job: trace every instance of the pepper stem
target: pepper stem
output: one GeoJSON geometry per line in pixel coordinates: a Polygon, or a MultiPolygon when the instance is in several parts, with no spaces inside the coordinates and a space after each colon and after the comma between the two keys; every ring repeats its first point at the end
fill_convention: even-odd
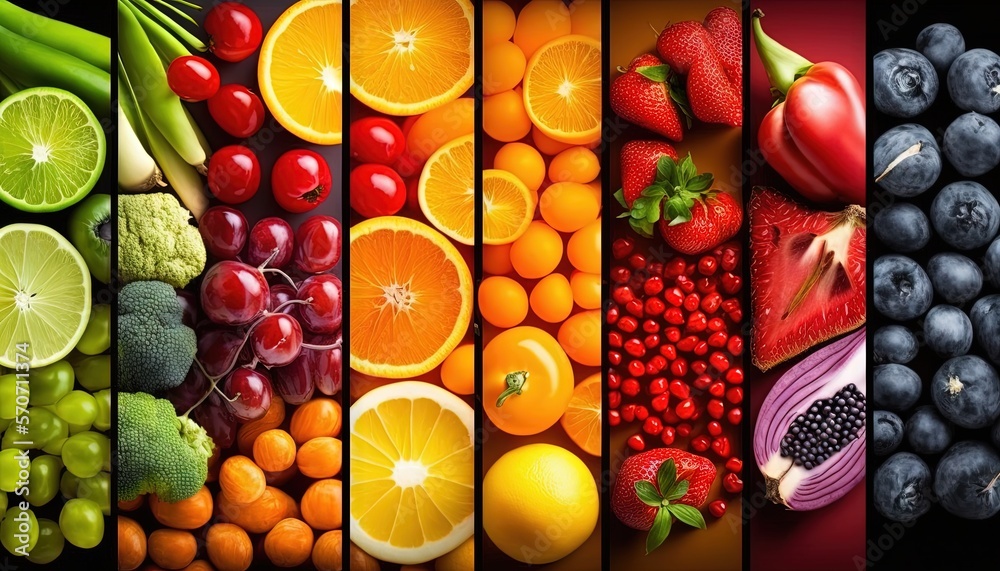
{"type": "Polygon", "coordinates": [[[772,87],[772,92],[777,92],[776,95],[785,96],[792,84],[811,67],[813,63],[775,41],[763,32],[760,21],[764,14],[759,8],[752,13],[752,28],[758,54],[763,64],[772,87]]]}
{"type": "Polygon", "coordinates": [[[506,375],[505,380],[507,384],[507,388],[500,394],[496,402],[496,407],[501,407],[507,399],[509,397],[515,394],[520,395],[527,380],[529,375],[528,371],[516,371],[506,375]]]}

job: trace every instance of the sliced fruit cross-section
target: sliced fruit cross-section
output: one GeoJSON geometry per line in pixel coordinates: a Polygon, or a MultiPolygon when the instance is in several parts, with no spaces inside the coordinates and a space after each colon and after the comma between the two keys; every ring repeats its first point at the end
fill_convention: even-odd
{"type": "Polygon", "coordinates": [[[377,388],[362,396],[350,409],[351,444],[350,522],[352,540],[366,552],[384,561],[403,564],[423,563],[450,552],[472,535],[474,507],[474,411],[463,400],[438,386],[418,381],[402,381],[377,388]]]}
{"type": "Polygon", "coordinates": [[[440,364],[460,342],[469,326],[473,296],[471,274],[466,263],[454,245],[440,233],[425,224],[403,217],[377,217],[352,226],[350,233],[351,269],[350,284],[350,360],[352,368],[363,373],[386,378],[410,378],[427,372],[440,364]]]}
{"type": "Polygon", "coordinates": [[[532,192],[512,173],[497,169],[483,170],[483,201],[484,213],[483,222],[484,244],[497,245],[511,243],[521,236],[528,228],[533,218],[537,199],[536,194],[532,192]]]}
{"type": "Polygon", "coordinates": [[[271,28],[263,42],[258,67],[259,82],[263,98],[271,112],[284,127],[297,136],[312,143],[328,145],[339,144],[342,138],[342,11],[341,0],[301,0],[283,13],[271,28]]]}
{"type": "Polygon", "coordinates": [[[587,453],[596,456],[601,456],[602,389],[600,373],[595,373],[585,379],[576,386],[566,411],[560,421],[563,427],[572,440],[587,453]]]}
{"type": "Polygon", "coordinates": [[[602,111],[601,43],[587,36],[569,35],[547,42],[536,51],[527,64],[523,81],[524,107],[533,124],[546,135],[557,141],[574,144],[585,144],[597,140],[600,135],[602,111]]]}
{"type": "Polygon", "coordinates": [[[466,245],[474,245],[474,191],[475,153],[473,135],[469,134],[455,139],[445,144],[431,155],[424,167],[418,183],[418,198],[421,209],[429,221],[439,230],[456,241],[466,245]]]}

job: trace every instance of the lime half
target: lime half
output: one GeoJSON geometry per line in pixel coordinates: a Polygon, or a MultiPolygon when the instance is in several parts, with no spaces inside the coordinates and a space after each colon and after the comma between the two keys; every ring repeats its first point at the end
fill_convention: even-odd
{"type": "Polygon", "coordinates": [[[32,367],[44,366],[60,360],[72,350],[82,336],[88,323],[91,309],[91,276],[85,261],[71,243],[51,228],[34,224],[12,224],[0,229],[0,344],[0,365],[11,368],[27,359],[32,367]]]}
{"type": "Polygon", "coordinates": [[[0,102],[0,199],[18,209],[30,212],[51,212],[63,209],[82,199],[96,184],[105,163],[106,143],[104,132],[94,114],[78,97],[61,89],[42,87],[21,91],[0,102]]]}

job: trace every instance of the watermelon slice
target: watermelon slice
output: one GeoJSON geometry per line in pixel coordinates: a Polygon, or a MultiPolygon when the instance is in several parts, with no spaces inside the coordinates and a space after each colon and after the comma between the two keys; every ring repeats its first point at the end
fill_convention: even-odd
{"type": "Polygon", "coordinates": [[[865,209],[854,204],[839,212],[813,210],[770,188],[755,186],[750,197],[751,305],[753,324],[751,338],[751,354],[754,365],[764,372],[820,343],[861,326],[866,320],[865,209]]]}

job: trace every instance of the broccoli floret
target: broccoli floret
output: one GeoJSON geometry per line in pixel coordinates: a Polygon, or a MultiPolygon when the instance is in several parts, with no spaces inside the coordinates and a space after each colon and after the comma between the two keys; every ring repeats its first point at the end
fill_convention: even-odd
{"type": "Polygon", "coordinates": [[[189,223],[191,215],[172,194],[162,193],[120,195],[119,200],[118,227],[119,253],[118,268],[121,280],[125,283],[142,280],[156,280],[165,282],[175,287],[183,287],[203,272],[206,262],[206,250],[198,229],[189,223]]]}
{"type": "Polygon", "coordinates": [[[215,444],[204,429],[195,422],[185,417],[178,417],[171,402],[143,393],[121,392],[118,396],[117,444],[118,452],[118,501],[131,501],[141,494],[154,493],[165,502],[176,502],[190,497],[199,491],[207,479],[207,465],[215,444]]]}
{"type": "Polygon", "coordinates": [[[192,365],[197,351],[197,340],[195,332],[183,323],[183,309],[174,289],[168,284],[157,281],[143,281],[127,284],[119,293],[118,328],[119,391],[161,393],[182,384],[192,365]]]}

